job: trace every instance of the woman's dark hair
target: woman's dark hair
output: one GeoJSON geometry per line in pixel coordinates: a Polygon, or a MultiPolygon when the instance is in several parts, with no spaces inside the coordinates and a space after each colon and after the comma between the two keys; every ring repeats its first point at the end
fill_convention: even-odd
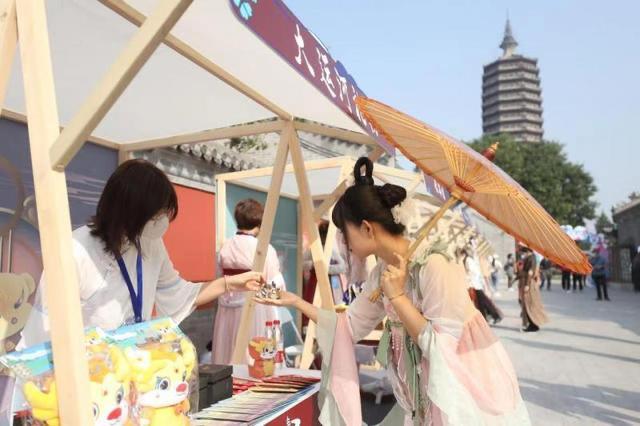
{"type": "Polygon", "coordinates": [[[96,214],[89,223],[92,235],[100,238],[105,246],[105,251],[116,256],[121,254],[122,245],[127,241],[137,244],[143,229],[147,222],[163,211],[167,212],[170,220],[174,220],[178,213],[178,204],[175,190],[166,175],[159,169],[147,161],[136,159],[124,162],[115,171],[108,180],[97,205],[96,214]]]}
{"type": "Polygon", "coordinates": [[[396,223],[390,209],[398,205],[406,199],[407,193],[405,189],[397,185],[387,184],[380,186],[374,184],[373,175],[373,164],[370,159],[363,157],[357,160],[354,169],[355,185],[347,189],[337,202],[332,213],[332,221],[339,228],[346,238],[346,224],[349,223],[358,226],[364,221],[374,222],[380,225],[388,232],[393,235],[401,235],[405,230],[405,226],[400,223],[396,223]],[[365,173],[361,174],[364,166],[365,173]]]}
{"type": "Polygon", "coordinates": [[[234,216],[238,229],[243,230],[251,230],[257,227],[260,227],[262,223],[262,219],[264,211],[263,205],[259,202],[253,199],[246,199],[239,202],[235,207],[234,216]]]}

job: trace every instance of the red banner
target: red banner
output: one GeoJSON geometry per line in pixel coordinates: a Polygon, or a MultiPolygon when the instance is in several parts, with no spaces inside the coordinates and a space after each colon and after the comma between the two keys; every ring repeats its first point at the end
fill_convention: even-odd
{"type": "Polygon", "coordinates": [[[337,106],[354,120],[392,156],[394,149],[364,117],[355,103],[356,97],[364,94],[342,63],[333,59],[326,48],[318,38],[304,26],[281,0],[230,0],[230,4],[238,19],[277,53],[337,106]]]}

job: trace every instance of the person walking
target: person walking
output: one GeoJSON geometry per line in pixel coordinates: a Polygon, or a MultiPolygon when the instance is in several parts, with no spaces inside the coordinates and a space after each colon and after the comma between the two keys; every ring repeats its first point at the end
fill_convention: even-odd
{"type": "Polygon", "coordinates": [[[562,277],[562,289],[568,293],[571,291],[571,274],[570,270],[566,269],[565,267],[561,267],[562,277]]]}
{"type": "Polygon", "coordinates": [[[548,321],[546,313],[544,309],[538,287],[535,281],[536,263],[535,256],[531,250],[527,247],[521,247],[521,253],[522,267],[518,269],[519,285],[519,300],[521,307],[522,331],[527,332],[536,332],[548,321]]]}
{"type": "Polygon", "coordinates": [[[504,267],[505,274],[507,275],[507,281],[508,291],[512,292],[514,290],[512,286],[514,281],[516,280],[515,269],[515,261],[512,253],[508,253],[506,261],[504,267]]]}
{"type": "Polygon", "coordinates": [[[546,281],[547,287],[547,291],[550,291],[552,275],[553,275],[553,264],[548,258],[544,258],[540,264],[540,290],[542,290],[546,281]]]}
{"type": "Polygon", "coordinates": [[[607,260],[601,251],[596,251],[590,260],[593,269],[591,275],[593,280],[596,285],[597,293],[597,300],[599,301],[603,300],[603,296],[605,301],[610,301],[608,294],[607,288],[608,268],[608,264],[607,260]]]}
{"type": "Polygon", "coordinates": [[[576,292],[578,286],[580,291],[584,290],[583,289],[583,280],[582,275],[577,273],[573,273],[572,275],[573,281],[573,292],[576,292]]]}

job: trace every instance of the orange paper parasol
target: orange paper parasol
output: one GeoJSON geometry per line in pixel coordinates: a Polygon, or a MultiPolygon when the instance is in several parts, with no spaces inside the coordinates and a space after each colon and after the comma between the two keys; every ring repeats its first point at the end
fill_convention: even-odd
{"type": "Polygon", "coordinates": [[[487,158],[463,143],[411,117],[377,101],[359,96],[356,101],[363,114],[383,136],[421,169],[449,190],[452,196],[421,230],[416,241],[411,247],[412,252],[446,210],[458,202],[463,201],[518,240],[557,264],[578,273],[587,274],[592,270],[589,261],[573,240],[561,229],[559,225],[533,197],[514,180],[487,158]]]}

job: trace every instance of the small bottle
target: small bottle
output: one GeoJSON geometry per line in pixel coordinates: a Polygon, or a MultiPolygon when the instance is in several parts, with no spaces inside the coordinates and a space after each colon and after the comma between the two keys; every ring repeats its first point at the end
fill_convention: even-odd
{"type": "Polygon", "coordinates": [[[274,339],[273,321],[269,320],[270,321],[266,321],[265,328],[265,337],[268,339],[274,339]]]}
{"type": "Polygon", "coordinates": [[[275,360],[276,364],[276,369],[280,369],[285,366],[284,345],[282,331],[280,323],[280,320],[274,320],[274,336],[276,344],[276,356],[275,360]]]}

